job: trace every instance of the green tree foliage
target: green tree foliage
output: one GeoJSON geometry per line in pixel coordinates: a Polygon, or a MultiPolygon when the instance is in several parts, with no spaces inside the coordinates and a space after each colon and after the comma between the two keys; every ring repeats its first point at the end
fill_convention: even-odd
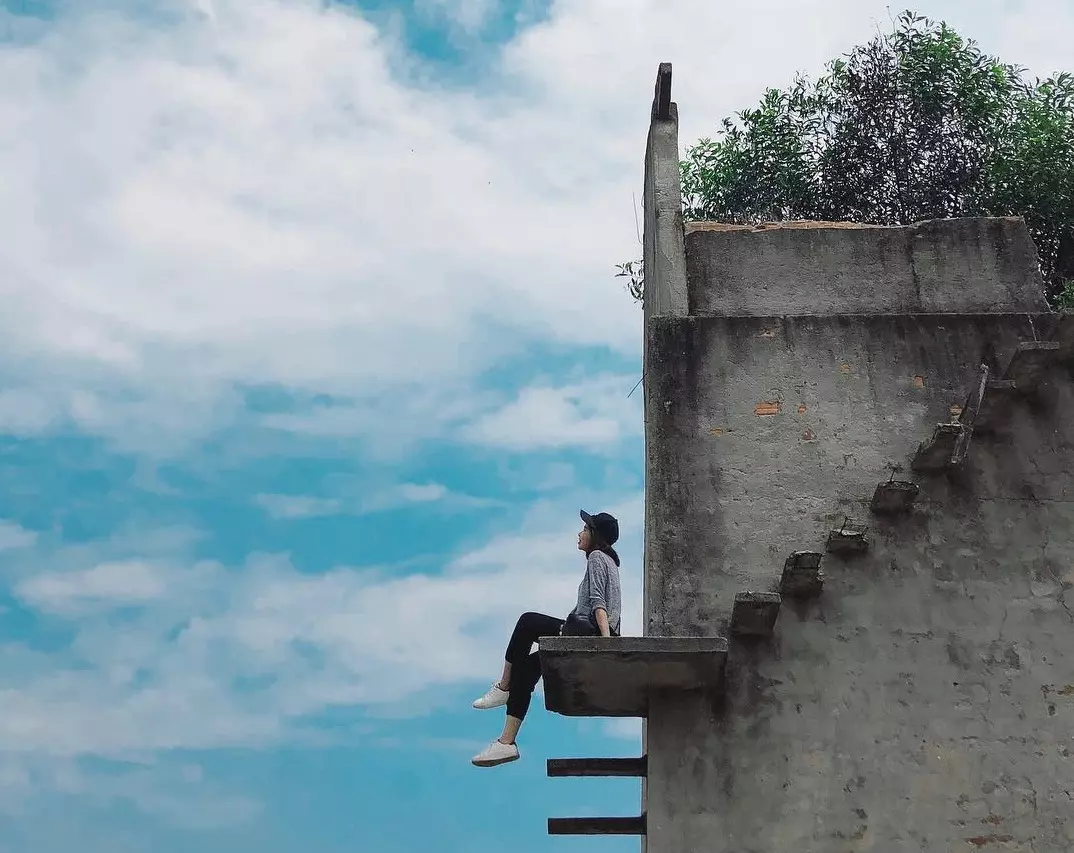
{"type": "Polygon", "coordinates": [[[892,225],[956,216],[1024,216],[1037,247],[1051,298],[1074,305],[1074,76],[1065,72],[1044,80],[1027,81],[1023,69],[999,62],[943,24],[908,12],[899,17],[891,34],[881,35],[827,65],[826,73],[815,82],[798,76],[788,88],[767,90],[758,106],[723,121],[717,139],[702,139],[689,150],[681,168],[685,219],[745,224],[796,219],[841,220],[892,225]]]}

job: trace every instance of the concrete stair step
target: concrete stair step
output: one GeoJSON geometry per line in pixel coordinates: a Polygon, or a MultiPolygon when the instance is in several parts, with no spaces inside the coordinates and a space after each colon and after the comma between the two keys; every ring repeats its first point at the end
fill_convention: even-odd
{"type": "Polygon", "coordinates": [[[777,620],[782,599],[778,593],[762,592],[742,592],[735,595],[731,621],[731,633],[737,636],[768,637],[772,634],[777,620]]]}
{"type": "Polygon", "coordinates": [[[919,494],[920,488],[915,482],[889,480],[888,482],[878,484],[874,493],[870,506],[872,513],[880,515],[893,515],[908,512],[919,494]]]}

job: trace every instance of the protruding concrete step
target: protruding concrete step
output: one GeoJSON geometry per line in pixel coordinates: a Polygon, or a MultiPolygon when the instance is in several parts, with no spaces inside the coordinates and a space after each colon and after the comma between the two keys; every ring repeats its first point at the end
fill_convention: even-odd
{"type": "Polygon", "coordinates": [[[771,636],[777,620],[782,597],[777,593],[763,592],[742,592],[735,595],[731,623],[731,633],[740,636],[771,636]]]}
{"type": "Polygon", "coordinates": [[[1015,380],[1007,380],[995,380],[988,382],[983,398],[974,423],[974,431],[987,432],[992,431],[1007,418],[1019,395],[1015,380]]]}
{"type": "Polygon", "coordinates": [[[647,777],[647,756],[627,758],[569,758],[547,759],[547,775],[552,778],[571,777],[647,777]]]}
{"type": "Polygon", "coordinates": [[[541,638],[538,645],[545,686],[545,705],[548,710],[569,716],[614,717],[644,717],[648,716],[649,698],[653,692],[706,690],[721,686],[729,642],[722,637],[623,637],[556,636],[541,638]]]}
{"type": "Polygon", "coordinates": [[[870,506],[872,512],[881,515],[892,515],[908,512],[911,508],[919,493],[919,486],[913,482],[903,481],[896,481],[892,479],[887,482],[878,484],[874,493],[870,506]]]}
{"type": "Polygon", "coordinates": [[[1035,389],[1048,366],[1059,358],[1063,345],[1058,341],[1048,341],[1046,342],[1024,342],[1019,344],[1003,377],[1014,382],[1020,393],[1029,393],[1035,389]]]}
{"type": "Polygon", "coordinates": [[[869,545],[866,535],[866,529],[855,529],[847,526],[849,519],[845,519],[843,525],[839,528],[830,530],[826,542],[826,551],[830,553],[848,554],[865,553],[868,549],[869,545]]]}
{"type": "Polygon", "coordinates": [[[548,835],[646,835],[646,819],[644,815],[636,817],[594,817],[548,818],[548,835]]]}
{"type": "Polygon", "coordinates": [[[932,472],[944,470],[957,464],[956,460],[960,454],[964,455],[964,445],[967,439],[967,429],[962,423],[941,423],[936,425],[931,439],[920,444],[911,464],[913,470],[921,472],[932,472]]]}
{"type": "Polygon", "coordinates": [[[820,568],[822,556],[819,552],[799,551],[792,554],[786,559],[780,583],[780,592],[784,597],[797,598],[813,597],[819,595],[823,591],[824,575],[820,568]]]}

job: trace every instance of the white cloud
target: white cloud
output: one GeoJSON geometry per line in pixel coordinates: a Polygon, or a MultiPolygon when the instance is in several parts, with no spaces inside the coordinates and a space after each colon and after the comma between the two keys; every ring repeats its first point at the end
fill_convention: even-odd
{"type": "Polygon", "coordinates": [[[74,615],[89,609],[110,609],[118,606],[143,605],[165,596],[174,580],[163,566],[132,560],[133,561],[103,563],[85,570],[65,572],[46,572],[32,575],[19,582],[14,589],[15,594],[25,602],[44,612],[74,615]]]}
{"type": "MultiPolygon", "coordinates": [[[[303,0],[197,0],[188,15],[150,16],[151,24],[67,3],[60,20],[24,43],[0,46],[0,74],[9,93],[0,109],[0,222],[5,238],[0,264],[0,361],[16,375],[0,399],[0,429],[18,434],[69,424],[107,435],[142,453],[187,447],[206,431],[241,420],[243,405],[234,388],[277,384],[303,395],[330,394],[334,406],[272,419],[276,427],[316,434],[437,436],[444,430],[439,404],[450,400],[464,423],[481,372],[539,340],[570,346],[593,345],[634,357],[640,344],[640,312],[611,277],[613,263],[638,253],[631,196],[638,191],[652,81],[658,61],[673,60],[684,146],[800,69],[812,71],[888,22],[883,3],[835,0],[810,5],[771,0],[734,9],[683,0],[563,0],[491,59],[479,91],[445,85],[350,7],[303,0]],[[416,418],[411,398],[433,402],[416,418]]],[[[1005,58],[1047,72],[1067,61],[1074,11],[1062,0],[1025,3],[930,0],[920,10],[943,17],[1005,58]]],[[[486,0],[466,0],[448,12],[461,25],[478,25],[490,10],[486,0]]],[[[593,437],[614,432],[609,423],[592,422],[593,437]]],[[[114,8],[152,10],[153,4],[108,4],[114,8]]]]}
{"type": "MultiPolygon", "coordinates": [[[[148,751],[261,745],[301,737],[294,726],[304,718],[341,704],[386,714],[424,714],[443,701],[445,689],[484,682],[499,664],[513,622],[525,609],[565,614],[573,604],[583,564],[575,547],[576,515],[545,504],[524,521],[522,528],[449,561],[439,574],[398,574],[388,569],[342,567],[322,575],[303,574],[282,557],[254,557],[241,569],[203,563],[181,570],[179,555],[150,564],[114,559],[89,569],[27,575],[13,590],[26,604],[67,622],[76,635],[69,649],[45,653],[22,645],[0,646],[0,751],[67,756],[92,754],[119,758],[148,751]],[[122,621],[114,616],[117,607],[126,608],[122,621]]],[[[624,633],[640,632],[640,496],[612,508],[623,520],[624,633]]],[[[73,557],[59,552],[52,561],[67,565],[73,557]]]]}
{"type": "Polygon", "coordinates": [[[415,9],[418,13],[436,23],[445,22],[451,27],[460,30],[465,34],[476,35],[482,30],[501,0],[416,0],[415,9]]]}
{"type": "Polygon", "coordinates": [[[409,506],[435,506],[438,510],[453,511],[478,509],[501,505],[501,501],[495,499],[479,497],[455,491],[440,483],[428,482],[424,483],[404,483],[374,494],[362,502],[361,511],[365,513],[377,512],[409,506]]]}
{"type": "Polygon", "coordinates": [[[0,552],[31,547],[37,540],[37,534],[23,528],[19,525],[0,518],[0,552]]]}
{"type": "Polygon", "coordinates": [[[0,755],[0,810],[17,816],[34,797],[44,794],[59,794],[78,797],[100,806],[107,806],[119,801],[130,803],[145,814],[166,820],[170,824],[193,830],[202,830],[246,822],[258,815],[261,809],[260,804],[246,797],[221,790],[213,781],[206,779],[200,765],[185,762],[151,760],[147,762],[114,763],[20,752],[0,755]]]}
{"type": "Polygon", "coordinates": [[[343,514],[366,514],[413,506],[435,506],[445,510],[471,509],[498,505],[497,501],[473,496],[453,491],[441,483],[427,482],[423,483],[403,483],[381,489],[371,488],[364,484],[344,484],[340,491],[351,495],[347,497],[324,497],[300,495],[259,494],[254,501],[275,519],[292,520],[343,514]]]}
{"type": "Polygon", "coordinates": [[[636,742],[640,745],[642,734],[642,720],[633,718],[619,718],[606,721],[604,727],[605,733],[613,737],[625,740],[636,742]]]}
{"type": "Polygon", "coordinates": [[[465,429],[465,436],[472,442],[515,450],[559,449],[573,447],[614,450],[622,439],[642,434],[642,420],[640,398],[628,399],[629,376],[604,376],[571,385],[557,387],[547,384],[533,385],[523,389],[513,401],[497,411],[486,415],[465,429]]]}

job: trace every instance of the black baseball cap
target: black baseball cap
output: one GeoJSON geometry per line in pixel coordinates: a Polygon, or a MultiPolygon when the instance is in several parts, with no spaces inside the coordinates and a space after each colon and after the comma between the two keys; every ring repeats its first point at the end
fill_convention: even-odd
{"type": "Polygon", "coordinates": [[[580,516],[586,526],[594,530],[604,543],[611,547],[619,538],[619,525],[617,519],[605,512],[592,515],[582,510],[580,516]]]}

